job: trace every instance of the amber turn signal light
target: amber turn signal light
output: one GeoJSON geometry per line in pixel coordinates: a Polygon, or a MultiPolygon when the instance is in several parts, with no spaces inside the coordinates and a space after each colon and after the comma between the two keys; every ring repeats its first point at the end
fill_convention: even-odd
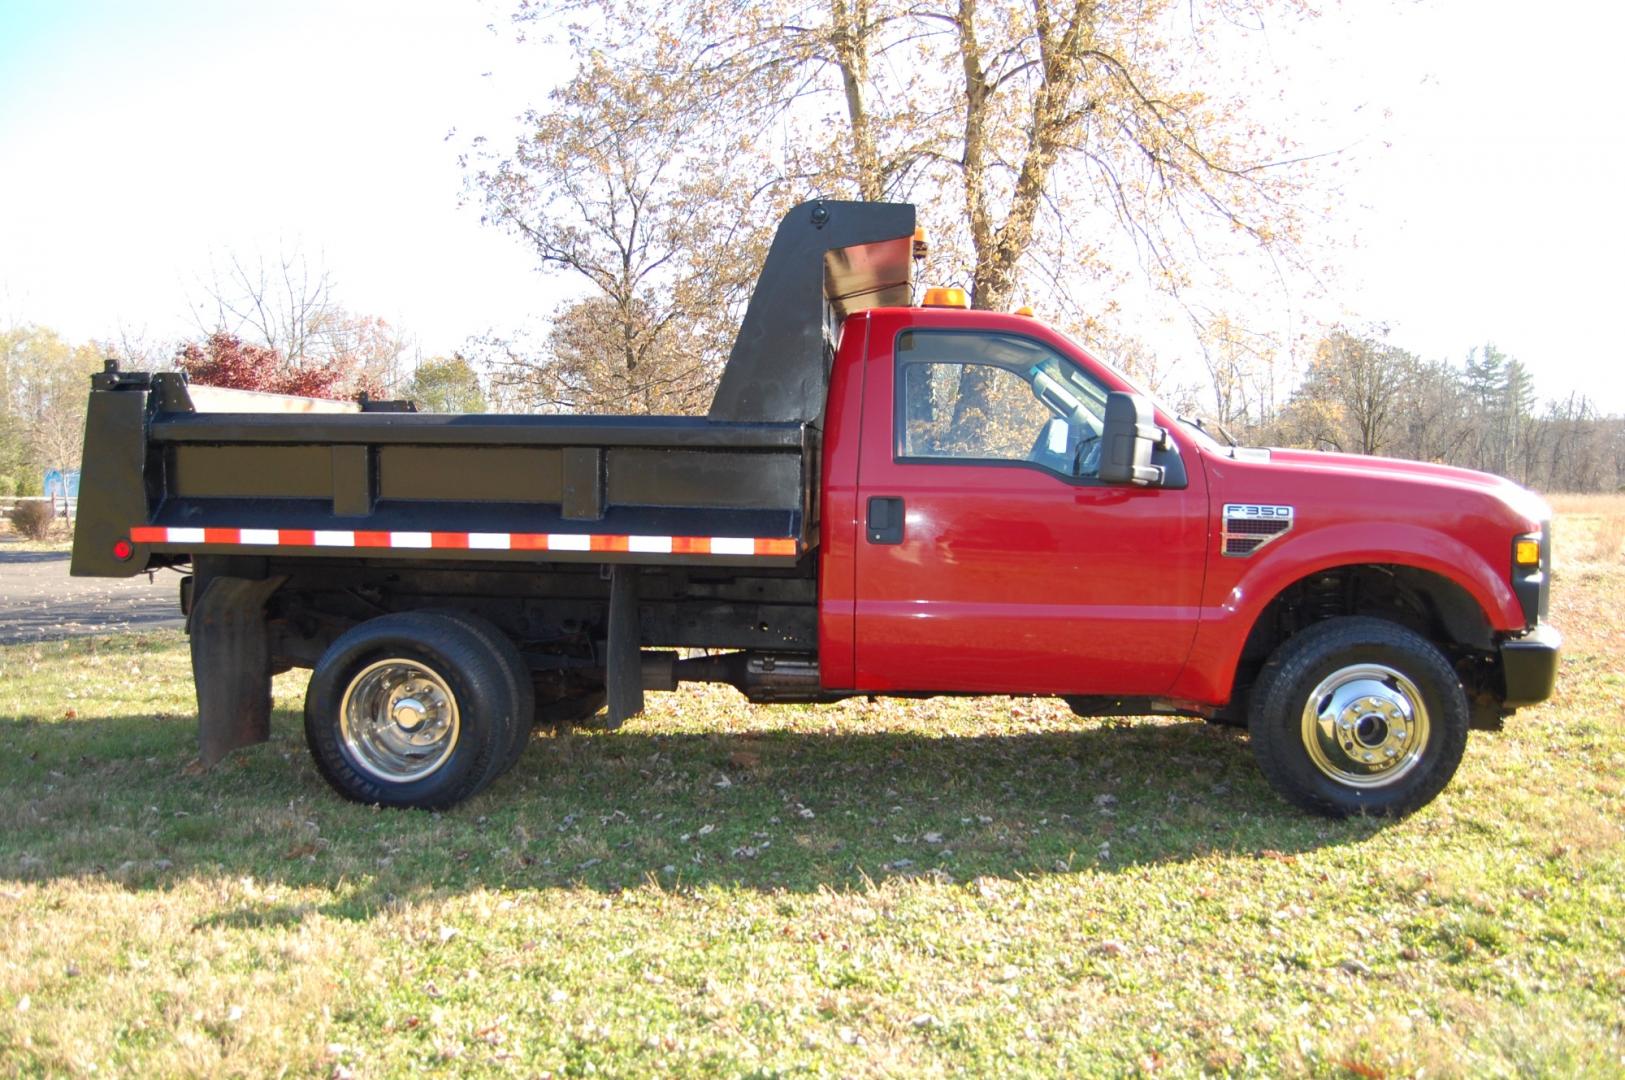
{"type": "Polygon", "coordinates": [[[1538,536],[1534,537],[1520,537],[1514,541],[1514,562],[1516,566],[1523,568],[1537,568],[1540,563],[1540,541],[1538,536]]]}

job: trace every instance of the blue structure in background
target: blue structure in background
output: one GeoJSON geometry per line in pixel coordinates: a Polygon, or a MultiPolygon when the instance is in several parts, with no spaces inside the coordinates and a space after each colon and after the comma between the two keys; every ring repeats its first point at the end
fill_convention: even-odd
{"type": "Polygon", "coordinates": [[[65,470],[52,469],[45,471],[42,492],[45,497],[56,499],[76,499],[79,493],[80,474],[79,470],[65,470]]]}

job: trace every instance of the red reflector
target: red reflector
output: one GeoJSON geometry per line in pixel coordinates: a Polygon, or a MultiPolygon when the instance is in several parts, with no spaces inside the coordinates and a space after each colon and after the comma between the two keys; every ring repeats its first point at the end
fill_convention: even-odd
{"type": "Polygon", "coordinates": [[[112,549],[114,557],[120,561],[127,561],[133,557],[134,551],[134,546],[128,539],[118,539],[113,545],[112,549]]]}

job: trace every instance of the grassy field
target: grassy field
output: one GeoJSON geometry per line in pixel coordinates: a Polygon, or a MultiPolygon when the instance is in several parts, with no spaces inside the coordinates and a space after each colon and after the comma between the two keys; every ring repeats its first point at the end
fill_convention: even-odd
{"type": "Polygon", "coordinates": [[[299,724],[303,677],[279,676],[273,741],[193,776],[192,706],[184,640],[176,633],[0,649],[0,1072],[12,1075],[898,1075],[1295,1074],[1316,1076],[1625,1075],[1625,498],[1560,500],[1554,617],[1569,637],[1557,698],[1518,715],[1503,734],[1474,734],[1460,775],[1435,804],[1400,824],[1329,823],[1292,812],[1263,786],[1242,735],[1188,721],[1081,721],[1052,701],[971,700],[752,709],[725,690],[653,696],[650,714],[619,732],[538,737],[517,770],[451,814],[382,812],[338,801],[308,763],[299,724]]]}

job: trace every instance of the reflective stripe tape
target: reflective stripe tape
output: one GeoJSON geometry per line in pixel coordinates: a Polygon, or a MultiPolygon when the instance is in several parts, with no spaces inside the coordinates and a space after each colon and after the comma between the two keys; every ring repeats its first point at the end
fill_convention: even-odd
{"type": "Polygon", "coordinates": [[[801,549],[794,537],[665,536],[604,534],[477,533],[400,531],[366,531],[206,527],[135,526],[129,532],[133,543],[351,549],[383,548],[438,550],[502,550],[729,556],[734,557],[796,557],[801,549]]]}
{"type": "Polygon", "coordinates": [[[792,538],[755,538],[754,542],[755,554],[759,556],[792,556],[796,554],[797,541],[792,538]]]}

